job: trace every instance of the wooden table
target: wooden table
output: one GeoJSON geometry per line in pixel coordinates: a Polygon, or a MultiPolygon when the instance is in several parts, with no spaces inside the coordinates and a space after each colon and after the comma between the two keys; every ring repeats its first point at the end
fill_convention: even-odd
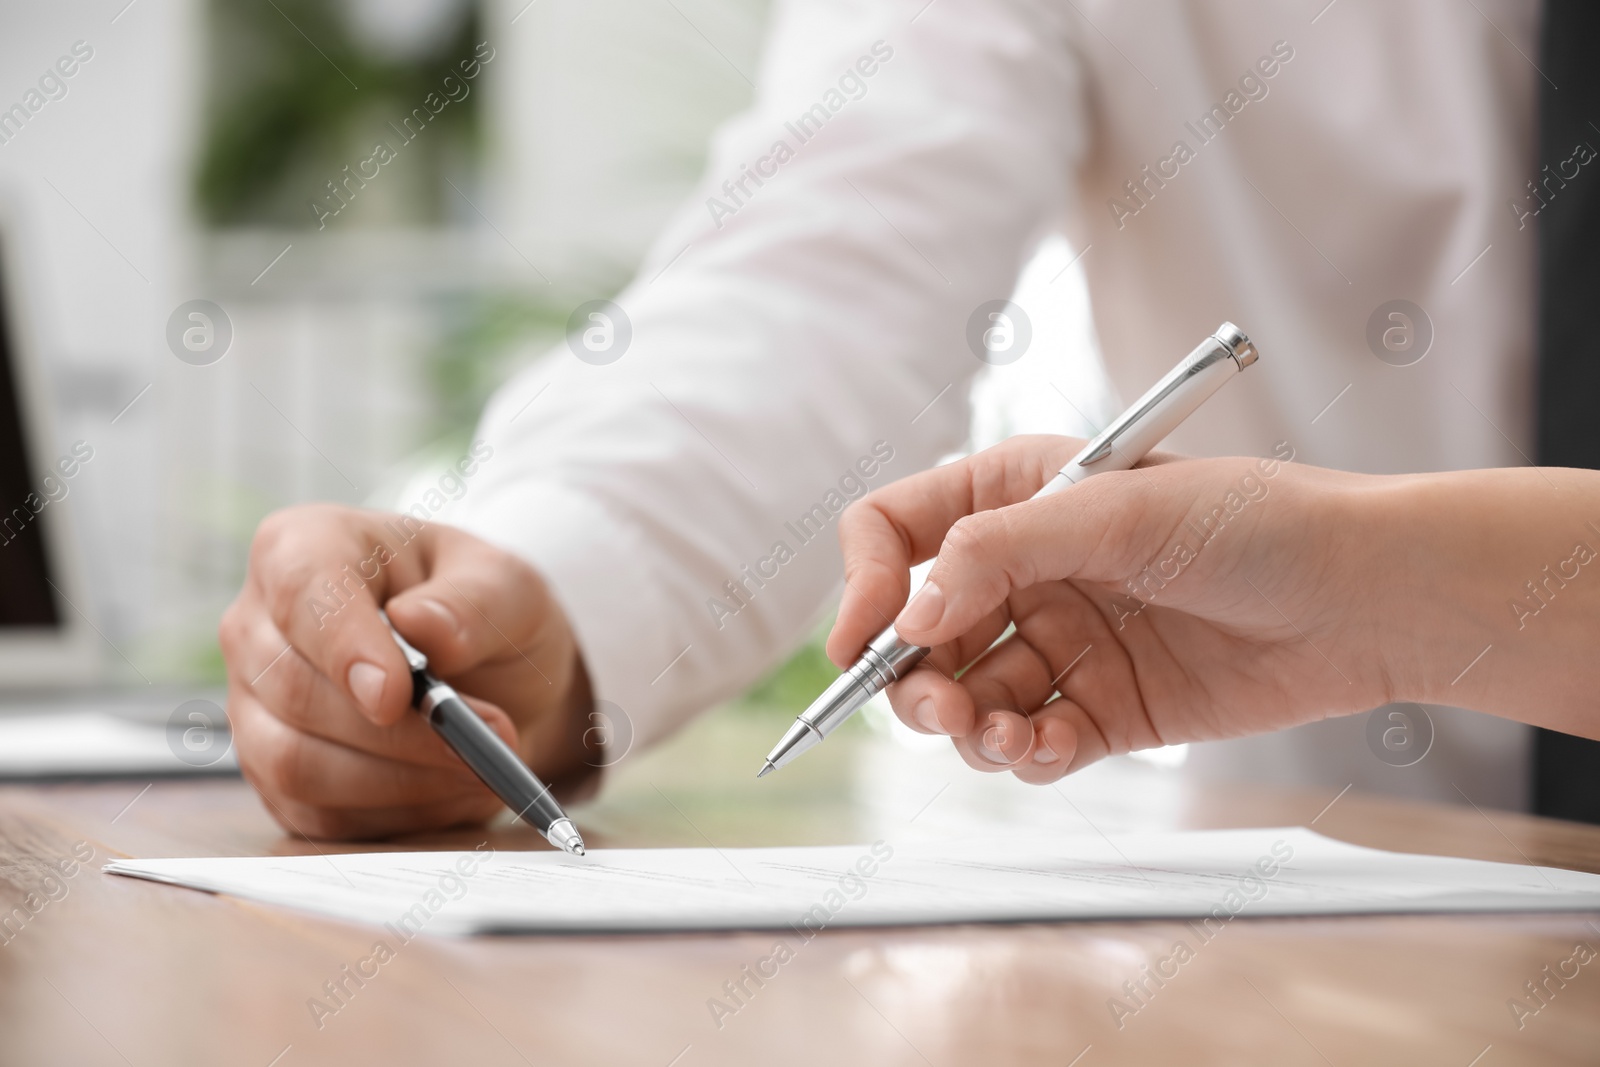
{"type": "MultiPolygon", "coordinates": [[[[1431,1064],[1480,1067],[1527,1063],[1600,1064],[1600,957],[1519,1022],[1507,1002],[1535,1005],[1525,990],[1585,944],[1600,952],[1600,915],[1245,919],[1227,926],[1118,1027],[1107,1002],[1190,932],[1178,922],[1095,923],[833,931],[815,938],[719,1027],[706,1003],[772,947],[774,934],[429,938],[413,940],[320,1023],[308,1005],[343,968],[370,954],[376,930],[99,873],[107,857],[307,853],[318,846],[282,836],[240,781],[52,785],[0,786],[0,905],[19,903],[56,862],[92,847],[94,857],[0,947],[0,1063],[81,1065],[588,1064],[694,1067],[705,1064],[1058,1064],[1431,1064]]],[[[1200,827],[1306,824],[1357,844],[1600,871],[1600,830],[1508,814],[1344,795],[1328,808],[1328,794],[1204,789],[1184,792],[1166,823],[1200,827]]],[[[719,824],[684,795],[673,803],[696,825],[674,832],[634,826],[601,804],[587,820],[603,844],[748,844],[733,815],[719,824]]],[[[502,828],[405,841],[406,848],[470,847],[490,835],[499,849],[539,847],[527,830],[502,828]]],[[[664,798],[659,767],[641,772],[664,798]]]]}

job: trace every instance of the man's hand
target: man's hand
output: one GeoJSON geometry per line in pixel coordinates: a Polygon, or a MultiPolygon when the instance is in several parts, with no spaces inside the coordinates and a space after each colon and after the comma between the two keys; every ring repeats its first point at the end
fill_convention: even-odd
{"type": "Polygon", "coordinates": [[[482,821],[500,809],[500,803],[409,705],[413,686],[404,659],[378,613],[385,607],[396,629],[429,658],[431,671],[455,685],[472,707],[552,785],[584,775],[582,732],[590,691],[570,627],[539,575],[526,563],[460,530],[385,513],[318,504],[279,511],[262,522],[254,540],[245,587],[222,618],[219,634],[229,671],[228,711],[244,776],[259,790],[275,819],[290,832],[312,837],[361,838],[482,821]]]}
{"type": "Polygon", "coordinates": [[[888,691],[898,717],[918,732],[952,734],[964,759],[978,770],[1012,770],[1025,781],[1047,783],[1104,756],[1168,744],[1261,732],[1384,704],[1395,688],[1383,653],[1405,643],[1403,632],[1377,631],[1403,615],[1382,610],[1376,560],[1392,520],[1371,505],[1377,480],[1266,459],[1175,460],[1156,456],[1138,470],[1100,475],[1040,501],[1029,499],[1082,445],[1062,437],[1024,437],[879,489],[851,507],[840,522],[848,585],[827,652],[840,666],[852,661],[871,637],[892,621],[901,637],[934,650],[922,664],[888,691]],[[907,607],[910,566],[937,555],[927,583],[907,607]]]}

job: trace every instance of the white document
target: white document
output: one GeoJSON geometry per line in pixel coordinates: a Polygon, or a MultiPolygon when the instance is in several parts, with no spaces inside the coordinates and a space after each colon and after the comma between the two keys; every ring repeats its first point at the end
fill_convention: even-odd
{"type": "Polygon", "coordinates": [[[419,933],[791,929],[803,936],[830,927],[948,923],[1187,917],[1211,928],[1237,917],[1386,913],[1600,910],[1600,875],[1549,868],[1377,851],[1337,842],[1300,827],[950,842],[785,848],[593,850],[583,859],[556,852],[376,853],[294,857],[128,860],[109,863],[104,870],[387,927],[404,941],[419,933]]]}

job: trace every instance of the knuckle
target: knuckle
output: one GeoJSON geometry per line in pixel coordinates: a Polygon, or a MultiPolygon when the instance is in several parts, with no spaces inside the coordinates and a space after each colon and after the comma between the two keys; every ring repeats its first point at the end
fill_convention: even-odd
{"type": "Polygon", "coordinates": [[[993,514],[992,528],[988,547],[997,561],[996,570],[1004,574],[1013,587],[1023,588],[1034,584],[1040,578],[1034,552],[1029,550],[1028,529],[1020,513],[1013,510],[1003,510],[993,514]]]}
{"type": "Polygon", "coordinates": [[[313,698],[317,684],[317,676],[312,667],[291,651],[263,680],[269,688],[268,694],[261,694],[262,700],[272,714],[289,724],[309,723],[312,717],[313,698]]]}
{"type": "Polygon", "coordinates": [[[969,565],[981,563],[986,557],[994,541],[993,524],[988,514],[980,513],[961,517],[953,524],[947,533],[940,554],[955,563],[969,565]]]}
{"type": "Polygon", "coordinates": [[[304,795],[306,761],[301,737],[292,731],[262,732],[252,718],[264,714],[261,710],[249,711],[246,702],[229,698],[227,711],[234,734],[241,775],[260,794],[271,817],[286,832],[299,836],[321,837],[334,836],[320,821],[323,817],[322,810],[309,803],[304,795]]]}
{"type": "Polygon", "coordinates": [[[281,798],[270,800],[267,806],[272,819],[287,833],[298,838],[328,840],[350,836],[347,816],[335,810],[281,798]]]}
{"type": "Polygon", "coordinates": [[[875,491],[847,504],[840,516],[839,523],[840,540],[848,540],[867,519],[870,512],[876,509],[875,491]]]}
{"type": "Polygon", "coordinates": [[[315,568],[307,561],[302,559],[286,563],[276,569],[270,579],[264,581],[265,599],[269,616],[281,628],[288,628],[297,610],[307,610],[301,600],[308,600],[312,597],[316,573],[315,568]]]}
{"type": "Polygon", "coordinates": [[[263,798],[269,811],[280,825],[284,825],[276,810],[278,804],[282,803],[283,799],[275,784],[260,765],[255,749],[246,744],[236,732],[236,747],[241,775],[250,786],[263,798]]]}
{"type": "Polygon", "coordinates": [[[350,819],[341,813],[327,808],[311,806],[303,809],[292,828],[297,835],[320,840],[336,840],[356,836],[350,819]]]}
{"type": "Polygon", "coordinates": [[[309,765],[308,748],[302,735],[292,729],[286,731],[269,743],[257,747],[253,762],[266,782],[270,783],[271,791],[281,796],[302,800],[310,799],[315,794],[316,778],[309,765]]]}
{"type": "Polygon", "coordinates": [[[439,807],[439,822],[444,825],[476,824],[489,820],[504,806],[500,799],[480,788],[470,793],[464,800],[439,807]]]}
{"type": "Polygon", "coordinates": [[[332,536],[353,521],[351,509],[330,505],[303,505],[278,510],[268,515],[258,526],[249,554],[249,568],[262,591],[267,611],[280,623],[288,619],[302,597],[310,593],[332,546],[343,544],[349,538],[332,536]]]}
{"type": "Polygon", "coordinates": [[[217,635],[220,647],[228,660],[234,660],[243,649],[245,634],[247,630],[246,611],[241,604],[242,596],[233,601],[224,611],[219,619],[217,635]]]}
{"type": "Polygon", "coordinates": [[[902,599],[906,596],[907,577],[905,573],[880,560],[872,558],[862,558],[849,562],[846,574],[851,583],[859,587],[856,591],[866,597],[875,599],[879,591],[896,590],[902,599]]]}
{"type": "Polygon", "coordinates": [[[258,525],[251,546],[251,564],[273,559],[286,543],[292,543],[298,538],[299,530],[306,524],[314,510],[311,506],[300,505],[279,509],[268,514],[258,525]]]}
{"type": "Polygon", "coordinates": [[[895,530],[895,524],[885,506],[885,489],[870,491],[860,498],[847,504],[838,519],[838,539],[848,554],[852,547],[870,543],[886,529],[895,530]]]}
{"type": "Polygon", "coordinates": [[[548,588],[542,576],[530,565],[522,560],[491,548],[485,559],[485,573],[496,575],[505,582],[512,592],[514,600],[525,608],[518,615],[530,618],[538,615],[548,596],[548,588]]]}
{"type": "Polygon", "coordinates": [[[257,790],[261,794],[268,814],[281,830],[288,834],[299,836],[295,826],[295,821],[282,810],[284,801],[274,800],[269,791],[257,785],[257,790]]]}
{"type": "Polygon", "coordinates": [[[268,538],[258,537],[252,548],[250,568],[262,591],[266,608],[272,617],[281,622],[286,619],[304,590],[311,586],[316,572],[313,557],[298,535],[285,535],[268,538]]]}
{"type": "Polygon", "coordinates": [[[389,760],[382,763],[381,772],[387,792],[394,796],[416,795],[415,782],[407,767],[396,761],[389,760]]]}

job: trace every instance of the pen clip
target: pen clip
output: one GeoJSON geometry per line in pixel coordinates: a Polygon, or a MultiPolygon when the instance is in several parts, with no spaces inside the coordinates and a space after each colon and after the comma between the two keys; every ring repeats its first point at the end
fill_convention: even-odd
{"type": "Polygon", "coordinates": [[[428,665],[427,657],[403,638],[394,627],[386,612],[380,608],[380,615],[407,661],[408,667],[413,674],[425,671],[428,665]]]}

